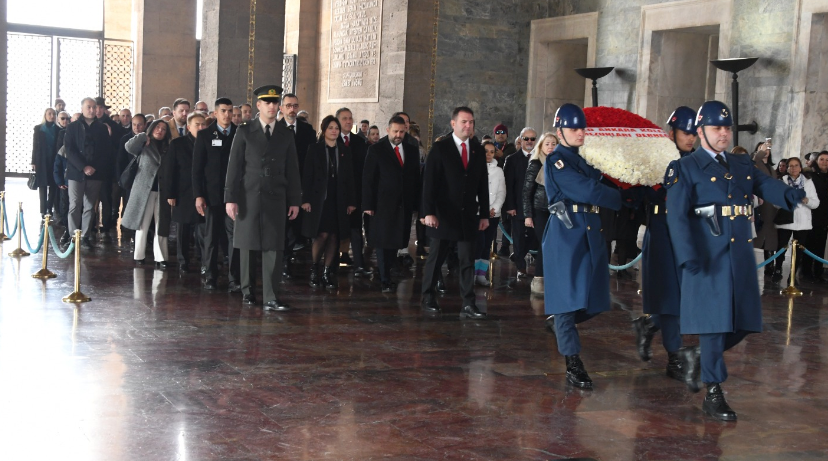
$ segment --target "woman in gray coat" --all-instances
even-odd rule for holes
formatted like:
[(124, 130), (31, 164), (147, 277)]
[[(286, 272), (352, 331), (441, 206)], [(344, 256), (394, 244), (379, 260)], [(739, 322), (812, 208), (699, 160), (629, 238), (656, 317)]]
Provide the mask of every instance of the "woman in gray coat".
[(152, 123), (146, 133), (138, 133), (126, 143), (125, 148), (130, 155), (138, 156), (138, 170), (130, 194), (130, 198), (122, 219), (122, 226), (136, 231), (135, 236), (134, 261), (139, 265), (144, 264), (147, 237), (150, 224), (154, 217), (156, 225), (153, 251), (156, 268), (165, 269), (167, 265), (168, 250), (167, 246), (171, 217), (171, 208), (167, 202), (160, 200), (159, 187), (159, 179), (161, 160), (166, 153), (170, 142), (170, 134), (167, 124), (161, 119)]

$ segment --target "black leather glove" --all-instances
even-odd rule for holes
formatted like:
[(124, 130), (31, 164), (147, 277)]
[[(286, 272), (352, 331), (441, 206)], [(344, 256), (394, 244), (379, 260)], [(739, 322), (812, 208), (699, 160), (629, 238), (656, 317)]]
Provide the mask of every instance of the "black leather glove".
[(641, 186), (636, 186), (634, 187), (620, 190), (621, 198), (624, 206), (631, 208), (638, 208), (645, 196), (646, 188)]

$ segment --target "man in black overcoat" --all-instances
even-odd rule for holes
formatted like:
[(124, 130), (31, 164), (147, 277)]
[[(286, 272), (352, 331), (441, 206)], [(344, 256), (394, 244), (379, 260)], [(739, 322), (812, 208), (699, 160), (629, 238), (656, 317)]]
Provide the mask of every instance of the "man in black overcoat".
[(240, 270), (242, 290), (245, 304), (257, 304), (254, 292), (255, 282), (251, 265), (252, 252), (261, 250), (262, 260), (264, 311), (284, 311), (289, 310), (287, 305), (278, 299), (276, 293), (282, 276), (284, 243), (287, 221), (297, 218), (302, 198), (302, 192), (295, 141), (291, 132), (276, 121), (282, 89), (274, 84), (255, 89), (259, 118), (240, 126), (233, 140), (225, 185), (225, 207), (228, 216), (235, 221), (233, 246), (240, 250)]
[(530, 249), (537, 244), (533, 232), (529, 232), (524, 223), (526, 217), (521, 206), (526, 173), (531, 153), (536, 141), (537, 134), (534, 129), (527, 127), (521, 131), (522, 149), (508, 156), (505, 161), (504, 172), (506, 187), (506, 197), (503, 209), (512, 221), (511, 231), (514, 247), (513, 259), (517, 268), (517, 278), (526, 278), (527, 267), (525, 257)]
[[(335, 115), (340, 123), (341, 127), (340, 139), (348, 147), (351, 153), (357, 210), (362, 208), (361, 204), (362, 196), (362, 178), (368, 147), (367, 141), (361, 137), (352, 133), (354, 122), (352, 113), (349, 108), (344, 107), (337, 110)], [(339, 236), (342, 243), (340, 249), (342, 256), (341, 261), (346, 265), (354, 265), (354, 276), (369, 276), (371, 272), (365, 263), (363, 255), (364, 244), (363, 233), (363, 213), (352, 213), (349, 218), (350, 222), (350, 234)], [(353, 256), (352, 262), (347, 254), (347, 244), (349, 240)]]
[[(285, 126), (293, 132), (299, 164), (300, 178), (303, 173), (306, 155), (309, 147), (316, 142), (316, 132), (310, 124), (297, 118), (299, 107), (299, 98), (294, 94), (288, 93), (282, 96), (281, 110), (284, 117), (279, 123)], [(283, 274), (284, 279), (292, 278), (291, 262), (294, 254), (294, 246), (301, 237), (302, 223), (301, 213), (298, 218), (289, 222), (286, 234)]]
[(224, 194), (226, 177), (232, 143), (238, 128), (231, 123), (233, 106), (229, 98), (218, 98), (215, 103), (215, 121), (205, 129), (198, 132), (194, 146), (192, 165), (192, 184), (196, 211), (205, 219), (197, 225), (201, 243), (201, 265), (202, 287), (208, 290), (214, 290), (216, 285), (219, 243), (224, 232), (228, 242), (227, 254), (229, 265), (228, 277), (229, 281), (228, 292), (241, 292), (240, 284), (239, 251), (232, 246), (235, 223), (225, 212)]
[(419, 168), (419, 152), (403, 144), (405, 133), (405, 120), (398, 116), (390, 119), (387, 129), (388, 135), (369, 147), (364, 169), (362, 190), (363, 194), (362, 203), (365, 214), (372, 216), (372, 231), (368, 236), (368, 244), (377, 250), (377, 259), (382, 291), (391, 292), (395, 286), (391, 279), (391, 267), (396, 257), (397, 250), (407, 247), (410, 239), (410, 227), (411, 219), (420, 195), (421, 183)]
[(440, 313), (440, 308), (435, 299), (435, 287), (440, 274), (441, 267), (448, 253), (450, 242), (457, 242), (459, 261), (459, 281), (463, 304), (460, 318), (484, 319), (487, 315), (477, 310), (473, 288), (475, 248), (478, 232), (487, 229), (489, 210), (488, 175), (484, 148), (472, 138), (474, 131), (474, 113), (469, 107), (459, 107), (453, 110), (451, 124), (453, 131), (451, 136), (435, 143), (427, 157), (423, 179), (422, 210), (427, 228), (427, 234), (431, 239), (430, 251), (424, 271), (422, 291), (422, 308), (429, 313)]

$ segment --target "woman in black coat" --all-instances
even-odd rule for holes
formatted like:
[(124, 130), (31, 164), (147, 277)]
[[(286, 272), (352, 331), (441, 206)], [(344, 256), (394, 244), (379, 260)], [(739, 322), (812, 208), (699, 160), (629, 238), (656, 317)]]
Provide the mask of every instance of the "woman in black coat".
[(319, 259), (324, 250), (325, 267), (322, 282), (328, 288), (337, 288), (333, 265), (338, 252), (340, 235), (349, 235), (350, 222), (349, 216), (356, 208), (352, 161), (349, 149), (339, 140), (341, 128), (339, 121), (334, 116), (326, 116), (322, 122), (319, 142), (310, 146), (306, 155), (302, 181), (304, 214), (302, 226), (302, 235), (314, 239), (312, 247), (312, 263), (310, 281), (312, 287), (319, 286)]
[(180, 272), (189, 272), (188, 257), (190, 238), (193, 233), (194, 225), (199, 222), (199, 215), (195, 207), (195, 198), (193, 194), (192, 179), (192, 169), (195, 138), (198, 132), (206, 127), (205, 118), (201, 112), (193, 112), (187, 118), (187, 132), (185, 136), (177, 138), (171, 141), (167, 155), (162, 157), (159, 175), (159, 189), (160, 199), (167, 202), (172, 208), (172, 221), (177, 223), (177, 256)]
[(52, 174), (57, 150), (57, 138), (60, 128), (56, 123), (56, 111), (49, 107), (45, 112), (41, 124), (34, 126), (32, 158), (31, 167), (36, 173), (36, 185), (39, 190), (40, 200), (40, 211), (42, 216), (53, 213), (58, 190)]

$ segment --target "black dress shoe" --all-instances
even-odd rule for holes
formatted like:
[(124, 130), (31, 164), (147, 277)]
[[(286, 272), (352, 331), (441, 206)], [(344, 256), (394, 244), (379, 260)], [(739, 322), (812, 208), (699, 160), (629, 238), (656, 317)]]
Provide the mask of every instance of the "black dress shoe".
[(256, 304), (256, 299), (254, 295), (252, 294), (248, 294), (243, 296), (243, 302), (246, 304), (251, 305)]
[(216, 289), (216, 285), (214, 280), (208, 279), (206, 279), (202, 281), (202, 287), (206, 290), (211, 290), (211, 291)]
[(476, 306), (472, 305), (465, 305), (462, 309), (459, 315), (460, 319), (467, 319), (465, 318), (476, 320), (482, 320), (487, 318), (487, 314), (479, 311)]
[(779, 269), (775, 269), (772, 276), (772, 281), (777, 282), (781, 281), (782, 279), (782, 273), (781, 268)]
[(719, 383), (711, 383), (707, 385), (707, 392), (703, 404), (703, 409), (704, 413), (716, 419), (724, 421), (737, 421), (737, 414), (728, 404)]
[(90, 238), (86, 237), (85, 237), (81, 239), (81, 245), (84, 250), (94, 250), (95, 247)]
[(165, 270), (167, 269), (169, 265), (168, 263), (163, 261), (160, 261), (155, 263), (155, 267), (156, 269)]
[(638, 355), (642, 361), (649, 361), (652, 356), (651, 344), (655, 333), (658, 329), (649, 316), (645, 315), (638, 318), (632, 321), (633, 326), (636, 336), (636, 343)]
[(238, 282), (231, 281), (228, 285), (228, 293), (237, 293), (241, 292), (241, 286)]
[(437, 283), (435, 289), (438, 293), (445, 294), (447, 291), (445, 283), (441, 278)]
[(545, 326), (546, 330), (550, 332), (554, 335), (556, 335), (554, 315), (551, 315), (545, 319)]
[(181, 263), (183, 264), (179, 264), (178, 268), (179, 272), (184, 273), (189, 273), (190, 271), (189, 265), (185, 263)]
[(145, 264), (145, 259), (142, 259), (138, 260), (134, 260), (136, 266), (141, 266)]
[(566, 378), (568, 383), (576, 387), (584, 389), (592, 389), (593, 383), (586, 370), (578, 354), (574, 355), (566, 356)]
[(265, 311), (270, 311), (283, 312), (288, 311), (291, 309), (284, 303), (279, 302), (279, 300), (272, 300), (264, 304), (263, 309)]
[(684, 380), (682, 368), (682, 361), (677, 353), (668, 353), (668, 363), (666, 369), (666, 375), (670, 378), (680, 381)]
[(347, 253), (342, 253), (339, 259), (339, 265), (349, 267), (353, 266), (353, 261), (349, 254)]
[(71, 239), (70, 235), (67, 230), (61, 237), (60, 242), (58, 242), (62, 245), (68, 245)]
[(372, 275), (373, 271), (369, 268), (363, 267), (359, 266), (361, 267), (356, 267), (354, 270), (354, 276), (358, 277), (365, 276), (363, 277), (368, 277)]
[(338, 284), (333, 266), (325, 267), (322, 278), (322, 283), (326, 289), (334, 289), (338, 288)]
[(309, 285), (314, 288), (318, 287), (321, 283), (320, 278), (320, 265), (317, 263), (312, 264), (310, 271)]
[(391, 282), (385, 283), (387, 282), (382, 282), (381, 285), (381, 291), (384, 293), (389, 293), (393, 291), (394, 287), (392, 283)]
[(676, 352), (681, 361), (682, 373), (682, 378), (689, 390), (695, 393), (699, 392), (702, 384), (700, 378), (700, 351), (699, 346), (695, 346), (691, 347), (683, 347)]
[(425, 296), (422, 301), (422, 309), (428, 313), (437, 314), (441, 312), (441, 309), (434, 298), (430, 296)]

